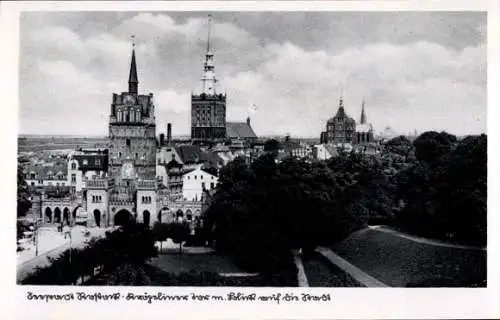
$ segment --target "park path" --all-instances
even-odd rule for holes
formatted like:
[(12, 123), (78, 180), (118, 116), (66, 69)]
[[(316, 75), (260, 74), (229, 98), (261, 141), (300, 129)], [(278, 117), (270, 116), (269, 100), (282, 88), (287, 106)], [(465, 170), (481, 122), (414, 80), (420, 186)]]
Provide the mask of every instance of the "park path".
[(302, 260), (301, 255), (297, 250), (294, 250), (293, 254), (294, 258), (294, 262), (296, 266), (298, 271), (297, 275), (298, 285), (300, 287), (309, 287), (309, 285), (306, 273), (303, 264)]
[(402, 238), (415, 242), (428, 245), (435, 246), (458, 249), (473, 250), (479, 250), (486, 251), (486, 248), (477, 247), (473, 246), (459, 245), (447, 243), (442, 241), (434, 240), (422, 237), (410, 235), (394, 230), (385, 226), (378, 225), (376, 226), (368, 226), (369, 229), (376, 230), (382, 232), (388, 233), (396, 236)]

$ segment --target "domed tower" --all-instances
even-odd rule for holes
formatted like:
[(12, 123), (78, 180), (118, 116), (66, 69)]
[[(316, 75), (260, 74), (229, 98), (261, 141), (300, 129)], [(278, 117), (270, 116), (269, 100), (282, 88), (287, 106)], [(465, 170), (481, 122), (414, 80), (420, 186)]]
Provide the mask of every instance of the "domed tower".
[(344, 109), (343, 98), (340, 96), (338, 109), (336, 115), (328, 120), (326, 130), (322, 135), (323, 136), (322, 141), (324, 143), (353, 143), (355, 138), (355, 127), (356, 125), (355, 120), (347, 115)]

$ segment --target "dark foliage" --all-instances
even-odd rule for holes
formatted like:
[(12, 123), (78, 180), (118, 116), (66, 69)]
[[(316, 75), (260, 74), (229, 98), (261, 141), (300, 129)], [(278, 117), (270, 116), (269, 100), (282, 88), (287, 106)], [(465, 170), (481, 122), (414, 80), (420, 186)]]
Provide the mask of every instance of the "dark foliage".
[(421, 135), (415, 142), (418, 160), (412, 166), (397, 175), (397, 199), (403, 200), (404, 206), (399, 212), (395, 221), (396, 225), (407, 231), (420, 235), (448, 240), (455, 242), (477, 245), (486, 245), (487, 143), (486, 135), (467, 137), (457, 142), (455, 137), (445, 133), (428, 132)]
[(86, 247), (82, 249), (77, 249), (67, 250), (56, 258), (52, 258), (49, 266), (39, 268), (32, 274), (23, 280), (21, 284), (40, 285), (67, 285), (76, 283), (79, 278), (93, 275), (95, 268), (99, 268), (105, 272), (117, 272), (113, 281), (117, 282), (120, 279), (131, 279), (133, 278), (125, 276), (130, 268), (126, 267), (119, 267), (127, 264), (136, 268), (142, 265), (149, 259), (157, 255), (156, 249), (154, 246), (154, 236), (148, 228), (141, 224), (131, 224), (124, 228), (120, 228), (112, 232), (107, 232), (105, 238), (91, 240), (91, 243)]
[(17, 172), (17, 217), (22, 217), (26, 215), (32, 205), (31, 201), (29, 199), (28, 187), (25, 180), (22, 167), (18, 165)]
[[(343, 238), (353, 231), (365, 227), (368, 220), (368, 209), (364, 206), (377, 208), (383, 206), (373, 199), (372, 188), (382, 176), (370, 169), (377, 165), (373, 160), (354, 155), (336, 158), (328, 163), (311, 163), (289, 157), (277, 165), (273, 154), (269, 153), (260, 157), (249, 166), (242, 161), (234, 161), (222, 170), (217, 192), (205, 218), (207, 228), (213, 231), (216, 249), (233, 257), (236, 263), (246, 269), (267, 273), (272, 273), (293, 268), (292, 248), (312, 249), (319, 244), (327, 244)], [(364, 204), (359, 204), (361, 198)]]
[(268, 139), (270, 140), (266, 140), (264, 144), (264, 151), (270, 152), (273, 153), (277, 153), (280, 147), (280, 142), (274, 139)]
[(187, 241), (190, 237), (190, 227), (188, 223), (184, 221), (183, 222), (175, 223), (171, 223), (167, 225), (167, 227), (169, 231), (169, 238), (171, 238), (174, 243), (179, 244), (179, 252), (182, 253), (182, 248), (183, 242)]

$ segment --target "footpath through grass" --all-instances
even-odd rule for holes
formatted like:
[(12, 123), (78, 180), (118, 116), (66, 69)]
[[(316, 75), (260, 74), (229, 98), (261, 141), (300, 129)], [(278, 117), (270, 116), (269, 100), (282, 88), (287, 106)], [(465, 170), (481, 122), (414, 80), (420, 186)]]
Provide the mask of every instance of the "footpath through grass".
[(372, 229), (364, 229), (353, 234), (343, 241), (332, 246), (333, 251), (363, 271), (390, 286), (395, 287), (486, 287), (486, 251), (445, 247), (419, 243), (396, 235)]
[(339, 268), (333, 265), (321, 255), (315, 252), (314, 252), (303, 258), (303, 263), (310, 287), (364, 287)]

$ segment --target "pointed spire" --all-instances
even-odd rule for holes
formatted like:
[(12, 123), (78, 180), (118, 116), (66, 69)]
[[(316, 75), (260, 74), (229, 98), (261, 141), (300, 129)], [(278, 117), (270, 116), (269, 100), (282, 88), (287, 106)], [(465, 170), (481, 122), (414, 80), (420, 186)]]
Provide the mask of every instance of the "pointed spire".
[(365, 103), (364, 98), (363, 96), (362, 105), (362, 109), (360, 123), (362, 124), (366, 124), (366, 120), (365, 107)]
[(132, 55), (130, 68), (129, 79), (128, 84), (129, 82), (129, 92), (137, 94), (138, 92), (138, 84), (137, 69), (135, 55), (135, 36), (131, 35), (132, 43)]
[(205, 55), (204, 70), (203, 75), (201, 79), (202, 83), (202, 93), (209, 95), (216, 95), (216, 90), (215, 85), (216, 87), (217, 80), (215, 76), (213, 54), (211, 51), (211, 24), (212, 18), (209, 13), (208, 20), (208, 30), (207, 47), (207, 51)]
[(210, 13), (208, 16), (208, 28), (207, 45), (207, 52), (208, 54), (211, 50), (211, 42), (210, 44), (211, 38), (211, 23), (212, 17)]
[(339, 105), (339, 109), (342, 109), (342, 111), (344, 107), (343, 102), (343, 87), (341, 84), (340, 88), (340, 92)]

